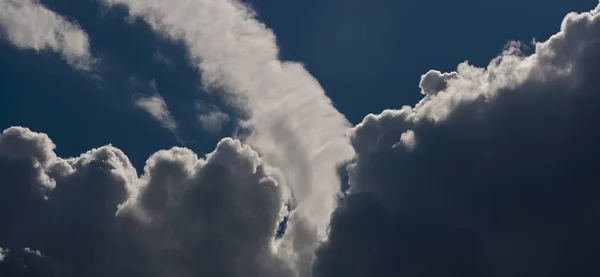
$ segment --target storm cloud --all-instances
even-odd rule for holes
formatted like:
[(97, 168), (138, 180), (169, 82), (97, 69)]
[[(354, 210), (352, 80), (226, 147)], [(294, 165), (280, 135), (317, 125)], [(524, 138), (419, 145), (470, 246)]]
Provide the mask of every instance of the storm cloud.
[(313, 270), (314, 276), (368, 276), (377, 275), (402, 276), (597, 276), (598, 244), (600, 192), (598, 171), (600, 148), (597, 143), (600, 138), (599, 83), (596, 74), (600, 68), (600, 16), (594, 13), (567, 14), (559, 31), (546, 42), (536, 43), (533, 55), (525, 55), (520, 43), (511, 43), (483, 69), (462, 62), (455, 72), (430, 71), (423, 76), (420, 85), (425, 97), (416, 105), (369, 115), (351, 131), (351, 139), (357, 157), (348, 167), (350, 188), (345, 203), (333, 215), (328, 239), (319, 248)]

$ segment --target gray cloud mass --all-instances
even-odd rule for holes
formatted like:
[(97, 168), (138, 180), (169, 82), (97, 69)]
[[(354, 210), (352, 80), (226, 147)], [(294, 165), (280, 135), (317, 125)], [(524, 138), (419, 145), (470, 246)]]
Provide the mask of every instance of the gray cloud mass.
[[(53, 143), (47, 136), (21, 127), (10, 127), (0, 137), (0, 149), (11, 149), (16, 151), (0, 151), (0, 219), (5, 225), (0, 231), (0, 245), (10, 249), (35, 249), (59, 262), (59, 276), (128, 276), (189, 276), (222, 274), (226, 276), (285, 276), (288, 270), (273, 251), (273, 240), (282, 204), (279, 186), (265, 169), (257, 153), (248, 146), (232, 139), (223, 139), (212, 153), (202, 160), (186, 148), (176, 148), (160, 151), (149, 158), (143, 174), (139, 177), (124, 153), (110, 145), (94, 149), (78, 157), (65, 159), (55, 156)], [(10, 272), (10, 266), (0, 268)], [(31, 250), (26, 253), (38, 253)]]
[[(23, 127), (8, 127), (0, 135), (0, 276), (133, 276), (322, 277), (345, 276), (560, 277), (600, 275), (597, 264), (600, 259), (600, 193), (598, 169), (600, 162), (600, 92), (600, 81), (596, 76), (600, 69), (600, 16), (597, 9), (587, 13), (566, 15), (559, 32), (546, 41), (536, 43), (533, 55), (525, 55), (520, 43), (511, 43), (483, 69), (462, 62), (454, 72), (429, 71), (421, 77), (420, 88), (424, 98), (416, 105), (369, 115), (348, 133), (355, 155), (346, 168), (350, 188), (332, 213), (325, 236), (314, 230), (330, 207), (332, 192), (330, 166), (348, 153), (339, 132), (347, 123), (335, 110), (328, 116), (335, 130), (311, 140), (325, 125), (310, 130), (304, 138), (299, 131), (310, 122), (302, 121), (288, 134), (285, 127), (301, 113), (276, 123), (277, 114), (289, 111), (270, 108), (264, 103), (251, 103), (260, 117), (251, 120), (257, 126), (264, 120), (272, 125), (256, 127), (264, 133), (250, 141), (266, 147), (261, 150), (236, 139), (223, 138), (212, 152), (201, 158), (190, 149), (179, 147), (158, 151), (148, 158), (140, 175), (122, 150), (107, 144), (72, 158), (59, 157), (49, 136)], [(286, 88), (286, 80), (293, 81), (291, 96), (300, 97), (302, 84), (294, 81), (298, 75), (321, 100), (305, 100), (318, 106), (317, 115), (333, 110), (314, 80), (299, 66), (280, 63), (271, 47), (254, 60), (246, 48), (216, 48), (204, 42), (189, 43), (200, 56), (214, 51), (230, 58), (223, 62), (212, 56), (203, 65), (214, 82), (222, 82), (219, 73), (235, 77), (229, 86), (240, 93), (249, 84), (248, 96), (259, 102), (258, 94), (272, 82), (279, 88)], [(153, 9), (166, 8), (166, 26), (138, 0), (126, 0), (132, 10), (157, 25), (192, 41), (194, 33), (226, 39), (175, 15), (182, 10), (156, 0)], [(236, 25), (245, 23), (257, 34), (258, 45), (272, 46), (272, 34), (232, 2), (203, 1)], [(305, 206), (299, 215), (286, 210), (291, 206), (283, 180), (291, 179)], [(143, 98), (140, 105), (161, 121), (161, 101)], [(268, 63), (270, 75), (251, 75), (235, 66), (240, 63), (249, 68)], [(329, 137), (337, 146), (324, 151), (314, 148)], [(291, 217), (284, 236), (275, 236), (284, 217)], [(0, 0), (0, 5), (20, 6), (9, 0)], [(336, 149), (344, 150), (332, 158), (326, 155)], [(173, 26), (182, 23), (186, 29), (182, 31)], [(304, 172), (316, 179), (305, 180)], [(285, 139), (269, 144), (269, 139)], [(276, 89), (268, 92), (278, 98)]]
[[(346, 201), (333, 215), (328, 239), (319, 248), (313, 270), (315, 277), (339, 276), (594, 276), (600, 273), (595, 265), (599, 259), (600, 242), (598, 238), (600, 207), (599, 166), (600, 108), (599, 82), (596, 75), (600, 67), (600, 16), (594, 13), (571, 13), (564, 18), (560, 32), (545, 42), (536, 44), (535, 54), (524, 56), (519, 44), (512, 43), (484, 69), (464, 63), (459, 65), (457, 71), (443, 74), (431, 70), (421, 78), (421, 88), (426, 95), (417, 105), (368, 116), (351, 131), (351, 140), (357, 154), (355, 159), (348, 167), (350, 187)], [(406, 139), (409, 132), (412, 142)]]

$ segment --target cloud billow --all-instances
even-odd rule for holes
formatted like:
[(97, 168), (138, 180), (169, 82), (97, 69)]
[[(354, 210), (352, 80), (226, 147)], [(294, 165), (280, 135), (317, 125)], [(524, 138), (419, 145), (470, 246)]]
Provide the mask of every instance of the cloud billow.
[[(299, 63), (280, 60), (274, 33), (258, 20), (252, 10), (237, 0), (188, 0), (184, 1), (102, 0), (109, 7), (125, 7), (130, 17), (142, 20), (151, 26), (157, 34), (183, 43), (188, 49), (191, 63), (201, 71), (203, 86), (209, 90), (214, 89), (225, 92), (233, 107), (247, 112), (248, 117), (238, 125), (249, 135), (240, 138), (259, 152), (263, 160), (269, 165), (284, 189), (284, 194), (291, 207), (288, 226), (279, 246), (281, 252), (288, 253), (288, 260), (297, 260), (299, 275), (305, 276), (311, 260), (314, 247), (325, 234), (329, 216), (336, 204), (336, 197), (340, 194), (339, 177), (335, 172), (338, 165), (353, 157), (353, 152), (345, 133), (351, 125), (342, 114), (334, 108), (317, 80)], [(221, 122), (222, 116), (216, 118), (210, 114), (199, 119), (204, 123)]]
[[(600, 16), (596, 12), (567, 15), (558, 33), (545, 42), (537, 43), (533, 55), (525, 55), (520, 43), (511, 43), (483, 69), (462, 62), (455, 72), (428, 71), (419, 82), (423, 99), (416, 105), (369, 115), (350, 131), (350, 139), (346, 141), (347, 121), (334, 109), (316, 81), (298, 64), (279, 61), (273, 33), (255, 20), (249, 10), (235, 1), (192, 0), (184, 9), (167, 1), (107, 0), (103, 2), (127, 4), (131, 15), (142, 17), (158, 31), (184, 40), (193, 58), (200, 58), (206, 86), (224, 87), (252, 112), (247, 124), (253, 133), (244, 141), (224, 137), (213, 152), (202, 158), (188, 148), (176, 147), (150, 155), (140, 176), (123, 151), (108, 144), (71, 158), (59, 157), (49, 136), (23, 127), (9, 127), (0, 136), (0, 276), (172, 276), (351, 277), (374, 276), (539, 277), (598, 276), (600, 192), (598, 185), (600, 106), (596, 73), (600, 70)], [(133, 100), (171, 131), (177, 125), (159, 94)], [(339, 190), (335, 167), (346, 158), (352, 158), (347, 169), (350, 189), (334, 210)], [(285, 234), (278, 234), (279, 222), (287, 222)], [(23, 8), (9, 0), (0, 3)], [(204, 115), (220, 111), (206, 108)], [(209, 20), (219, 15), (223, 22)]]
[(6, 256), (9, 252), (9, 250), (6, 250), (2, 248), (0, 248), (0, 262), (3, 262)]
[[(230, 276), (287, 276), (289, 269), (274, 251), (273, 242), (282, 203), (281, 192), (275, 179), (269, 175), (257, 153), (248, 146), (229, 138), (222, 140), (213, 153), (202, 159), (188, 149), (176, 148), (160, 151), (149, 158), (143, 175), (139, 177), (126, 156), (120, 150), (109, 145), (94, 149), (78, 157), (65, 159), (56, 156), (53, 143), (45, 134), (37, 133), (21, 127), (11, 127), (0, 134), (0, 188), (2, 199), (0, 206), (0, 221), (6, 226), (0, 230), (0, 245), (8, 249), (25, 249), (24, 253), (39, 256), (49, 266), (41, 268), (47, 274), (53, 272), (59, 276), (162, 276), (169, 274), (188, 276), (223, 274)], [(0, 266), (0, 274), (14, 274), (15, 266), (21, 264), (28, 267), (38, 263), (30, 259), (17, 259), (10, 261), (11, 252), (4, 265)]]
[(421, 80), (421, 87), (426, 95), (416, 106), (369, 115), (353, 129), (351, 140), (357, 153), (355, 161), (348, 167), (351, 188), (346, 203), (333, 214), (328, 240), (318, 249), (313, 271), (315, 276), (337, 276), (342, 269), (349, 276), (371, 276), (373, 272), (396, 276), (593, 276), (599, 273), (594, 261), (600, 258), (593, 250), (600, 247), (597, 235), (600, 225), (597, 221), (600, 210), (600, 190), (597, 171), (600, 163), (599, 131), (600, 83), (595, 75), (600, 68), (600, 54), (598, 40), (600, 36), (600, 16), (594, 13), (570, 14), (566, 16), (558, 33), (545, 42), (537, 43), (535, 54), (524, 56), (519, 44), (512, 43), (484, 69), (461, 63), (456, 71), (445, 74), (430, 70)]

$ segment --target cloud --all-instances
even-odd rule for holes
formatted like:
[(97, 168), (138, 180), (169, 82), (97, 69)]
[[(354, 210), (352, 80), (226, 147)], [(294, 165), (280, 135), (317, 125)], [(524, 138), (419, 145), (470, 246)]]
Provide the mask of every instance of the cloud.
[(155, 120), (159, 122), (162, 127), (168, 130), (172, 133), (177, 136), (177, 131), (178, 127), (176, 121), (169, 110), (167, 105), (165, 101), (157, 91), (154, 82), (151, 85), (154, 91), (153, 95), (149, 96), (144, 95), (140, 94), (134, 94), (132, 100), (135, 106), (145, 111), (152, 116)]
[(149, 158), (139, 183), (140, 191), (138, 197), (130, 199), (119, 213), (124, 214), (129, 213), (141, 218), (143, 229), (139, 234), (147, 243), (151, 254), (160, 257), (159, 262), (163, 275), (190, 276), (225, 275), (230, 276), (288, 276), (286, 266), (273, 252), (272, 245), (281, 206), (281, 191), (276, 181), (266, 170), (257, 153), (247, 145), (243, 145), (238, 141), (226, 138), (219, 143), (214, 152), (201, 159), (188, 149), (174, 148), (168, 151), (160, 151)]
[(40, 256), (42, 256), (41, 252), (38, 250), (32, 250), (31, 248), (27, 247), (26, 246), (23, 250), (24, 252), (37, 255)]
[(47, 135), (19, 127), (11, 127), (0, 135), (0, 218), (4, 227), (0, 229), (0, 245), (24, 251), (0, 266), (0, 275), (15, 276), (29, 272), (33, 277), (51, 273), (60, 276), (201, 276), (205, 275), (250, 276), (290, 276), (290, 270), (276, 253), (274, 238), (283, 203), (281, 188), (258, 155), (251, 147), (231, 138), (221, 140), (214, 151), (201, 159), (189, 149), (177, 147), (157, 152), (148, 159), (143, 173), (140, 177), (123, 152), (109, 145), (94, 149), (74, 158), (60, 158), (54, 152), (55, 146)]
[(454, 79), (458, 78), (458, 74), (455, 72), (446, 73), (442, 73), (436, 70), (432, 70), (423, 75), (422, 75), (419, 86), (421, 89), (423, 94), (427, 95), (432, 94), (436, 94), (441, 91), (446, 89), (448, 85), (448, 82)]
[(93, 58), (90, 53), (88, 36), (80, 27), (61, 16), (43, 6), (38, 0), (0, 0), (0, 37), (4, 38), (17, 47), (21, 49), (30, 49), (36, 51), (50, 50), (58, 53), (72, 66), (81, 70), (90, 70), (93, 63)]
[(217, 106), (207, 104), (202, 102), (198, 102), (196, 106), (199, 113), (198, 119), (202, 125), (205, 129), (212, 133), (219, 133), (221, 130), (224, 124), (230, 121), (229, 115), (220, 110)]
[(62, 266), (55, 260), (46, 257), (35, 251), (26, 248), (21, 250), (10, 251), (10, 255), (6, 256), (5, 262), (0, 263), (0, 274), (4, 276), (73, 276), (73, 273), (67, 268)]
[(0, 244), (11, 249), (21, 249), (29, 247), (50, 256), (57, 256), (60, 260), (70, 261), (88, 258), (77, 253), (87, 252), (91, 255), (102, 255), (103, 234), (111, 228), (117, 205), (124, 202), (133, 189), (133, 183), (138, 175), (126, 156), (119, 150), (111, 146), (106, 146), (88, 151), (76, 158), (64, 159), (56, 156), (53, 150), (55, 146), (46, 134), (32, 132), (28, 128), (12, 127), (0, 134), (0, 220), (6, 228), (0, 229)]
[(482, 269), (485, 265), (474, 236), (469, 232), (443, 222), (437, 222), (410, 215), (396, 214), (384, 208), (374, 196), (366, 194), (352, 195), (347, 198), (345, 205), (339, 207), (333, 215), (328, 240), (316, 251), (317, 259), (313, 268), (313, 277), (330, 276), (421, 276), (425, 277), (444, 276), (487, 276)]
[(161, 49), (157, 49), (153, 55), (152, 57), (153, 61), (157, 63), (161, 63), (167, 66), (174, 66), (175, 64), (175, 62), (169, 58), (164, 55), (160, 50)]
[[(248, 111), (249, 117), (242, 125), (251, 131), (250, 136), (243, 139), (258, 151), (265, 162), (279, 170), (278, 179), (288, 189), (286, 193), (293, 209), (284, 240), (295, 248), (292, 252), (306, 263), (312, 259), (312, 246), (325, 231), (329, 216), (336, 204), (336, 197), (339, 193), (339, 179), (335, 168), (354, 154), (346, 136), (350, 123), (332, 105), (319, 84), (301, 64), (278, 60), (278, 50), (273, 32), (254, 18), (254, 13), (240, 2), (231, 0), (157, 1), (129, 0), (103, 0), (108, 6), (119, 5), (127, 7), (130, 15), (146, 21), (159, 34), (184, 43), (188, 47), (192, 62), (201, 70), (204, 85), (210, 89), (218, 88), (232, 96), (235, 107)], [(306, 231), (312, 234), (299, 234)]]
[(6, 256), (6, 254), (7, 256), (9, 252), (8, 248), (7, 250), (4, 250), (4, 249), (0, 247), (0, 263), (3, 262)]
[[(201, 0), (169, 6), (173, 2), (124, 0), (133, 16), (143, 16), (158, 32), (184, 41), (200, 64), (207, 87), (226, 88), (251, 115), (245, 124), (253, 133), (242, 142), (228, 137), (220, 141), (214, 151), (202, 159), (189, 149), (178, 147), (159, 151), (149, 158), (140, 176), (122, 151), (108, 144), (71, 158), (59, 158), (49, 137), (22, 127), (10, 127), (0, 134), (0, 223), (0, 246), (15, 250), (0, 265), (0, 276), (264, 276), (500, 276), (597, 276), (600, 201), (596, 166), (600, 164), (597, 128), (600, 124), (598, 87), (600, 19), (596, 12), (567, 15), (558, 34), (537, 45), (533, 55), (525, 56), (518, 43), (511, 43), (485, 69), (462, 63), (455, 72), (428, 71), (421, 79), (422, 100), (417, 105), (370, 115), (350, 132), (351, 150), (344, 134), (348, 123), (330, 104), (317, 82), (299, 64), (279, 62), (272, 32), (252, 18), (252, 13), (236, 2)], [(328, 222), (338, 193), (337, 164), (357, 153), (348, 167), (350, 190)], [(285, 221), (289, 217), (284, 237), (275, 238), (279, 222)], [(168, 110), (160, 95), (158, 107), (147, 110)], [(315, 249), (327, 224), (329, 228), (326, 239)]]
[(421, 78), (421, 88), (425, 95), (417, 105), (370, 115), (352, 130), (351, 139), (357, 158), (348, 166), (350, 190), (345, 202), (333, 215), (328, 238), (319, 248), (313, 268), (314, 277), (387, 275), (394, 276), (547, 276), (599, 275), (595, 261), (600, 258), (594, 249), (599, 249), (600, 189), (596, 165), (600, 164), (599, 130), (600, 122), (600, 83), (596, 75), (600, 68), (600, 16), (595, 13), (570, 13), (564, 18), (559, 32), (546, 41), (537, 43), (533, 55), (524, 55), (520, 43), (511, 43), (483, 69), (462, 62), (455, 72), (445, 73), (430, 71)]

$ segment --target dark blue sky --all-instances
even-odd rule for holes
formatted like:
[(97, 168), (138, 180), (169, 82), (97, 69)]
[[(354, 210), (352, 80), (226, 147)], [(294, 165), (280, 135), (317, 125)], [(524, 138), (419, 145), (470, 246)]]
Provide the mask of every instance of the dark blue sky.
[[(543, 41), (558, 30), (560, 21), (568, 11), (590, 11), (596, 4), (597, 0), (528, 0), (486, 1), (466, 0), (444, 1), (351, 0), (342, 1), (323, 0), (251, 0), (261, 20), (276, 32), (282, 59), (303, 62), (311, 73), (318, 79), (338, 109), (354, 123), (359, 123), (366, 114), (413, 104), (420, 98), (418, 83), (421, 75), (431, 68), (446, 71), (453, 70), (459, 62), (468, 60), (477, 65), (484, 65), (500, 51), (505, 43), (512, 39), (530, 41), (533, 37)], [(124, 150), (137, 168), (141, 169), (146, 158), (157, 150), (169, 148), (177, 143), (173, 136), (146, 114), (132, 106), (132, 93), (151, 93), (148, 83), (153, 79), (181, 126), (181, 138), (198, 153), (205, 153), (213, 149), (218, 137), (204, 132), (196, 122), (195, 99), (202, 99), (222, 106), (222, 100), (208, 96), (198, 88), (200, 74), (185, 62), (185, 52), (181, 46), (155, 37), (143, 23), (138, 22), (132, 26), (123, 21), (124, 12), (117, 10), (105, 12), (91, 1), (57, 0), (42, 0), (46, 5), (80, 24), (90, 36), (92, 52), (102, 59), (101, 80), (96, 80), (72, 69), (55, 54), (49, 53), (42, 55), (18, 50), (4, 41), (0, 43), (0, 129), (21, 125), (49, 135), (58, 146), (57, 151), (62, 156), (77, 155), (89, 149), (110, 143)], [(158, 52), (173, 61), (173, 65), (157, 62), (152, 57)]]

